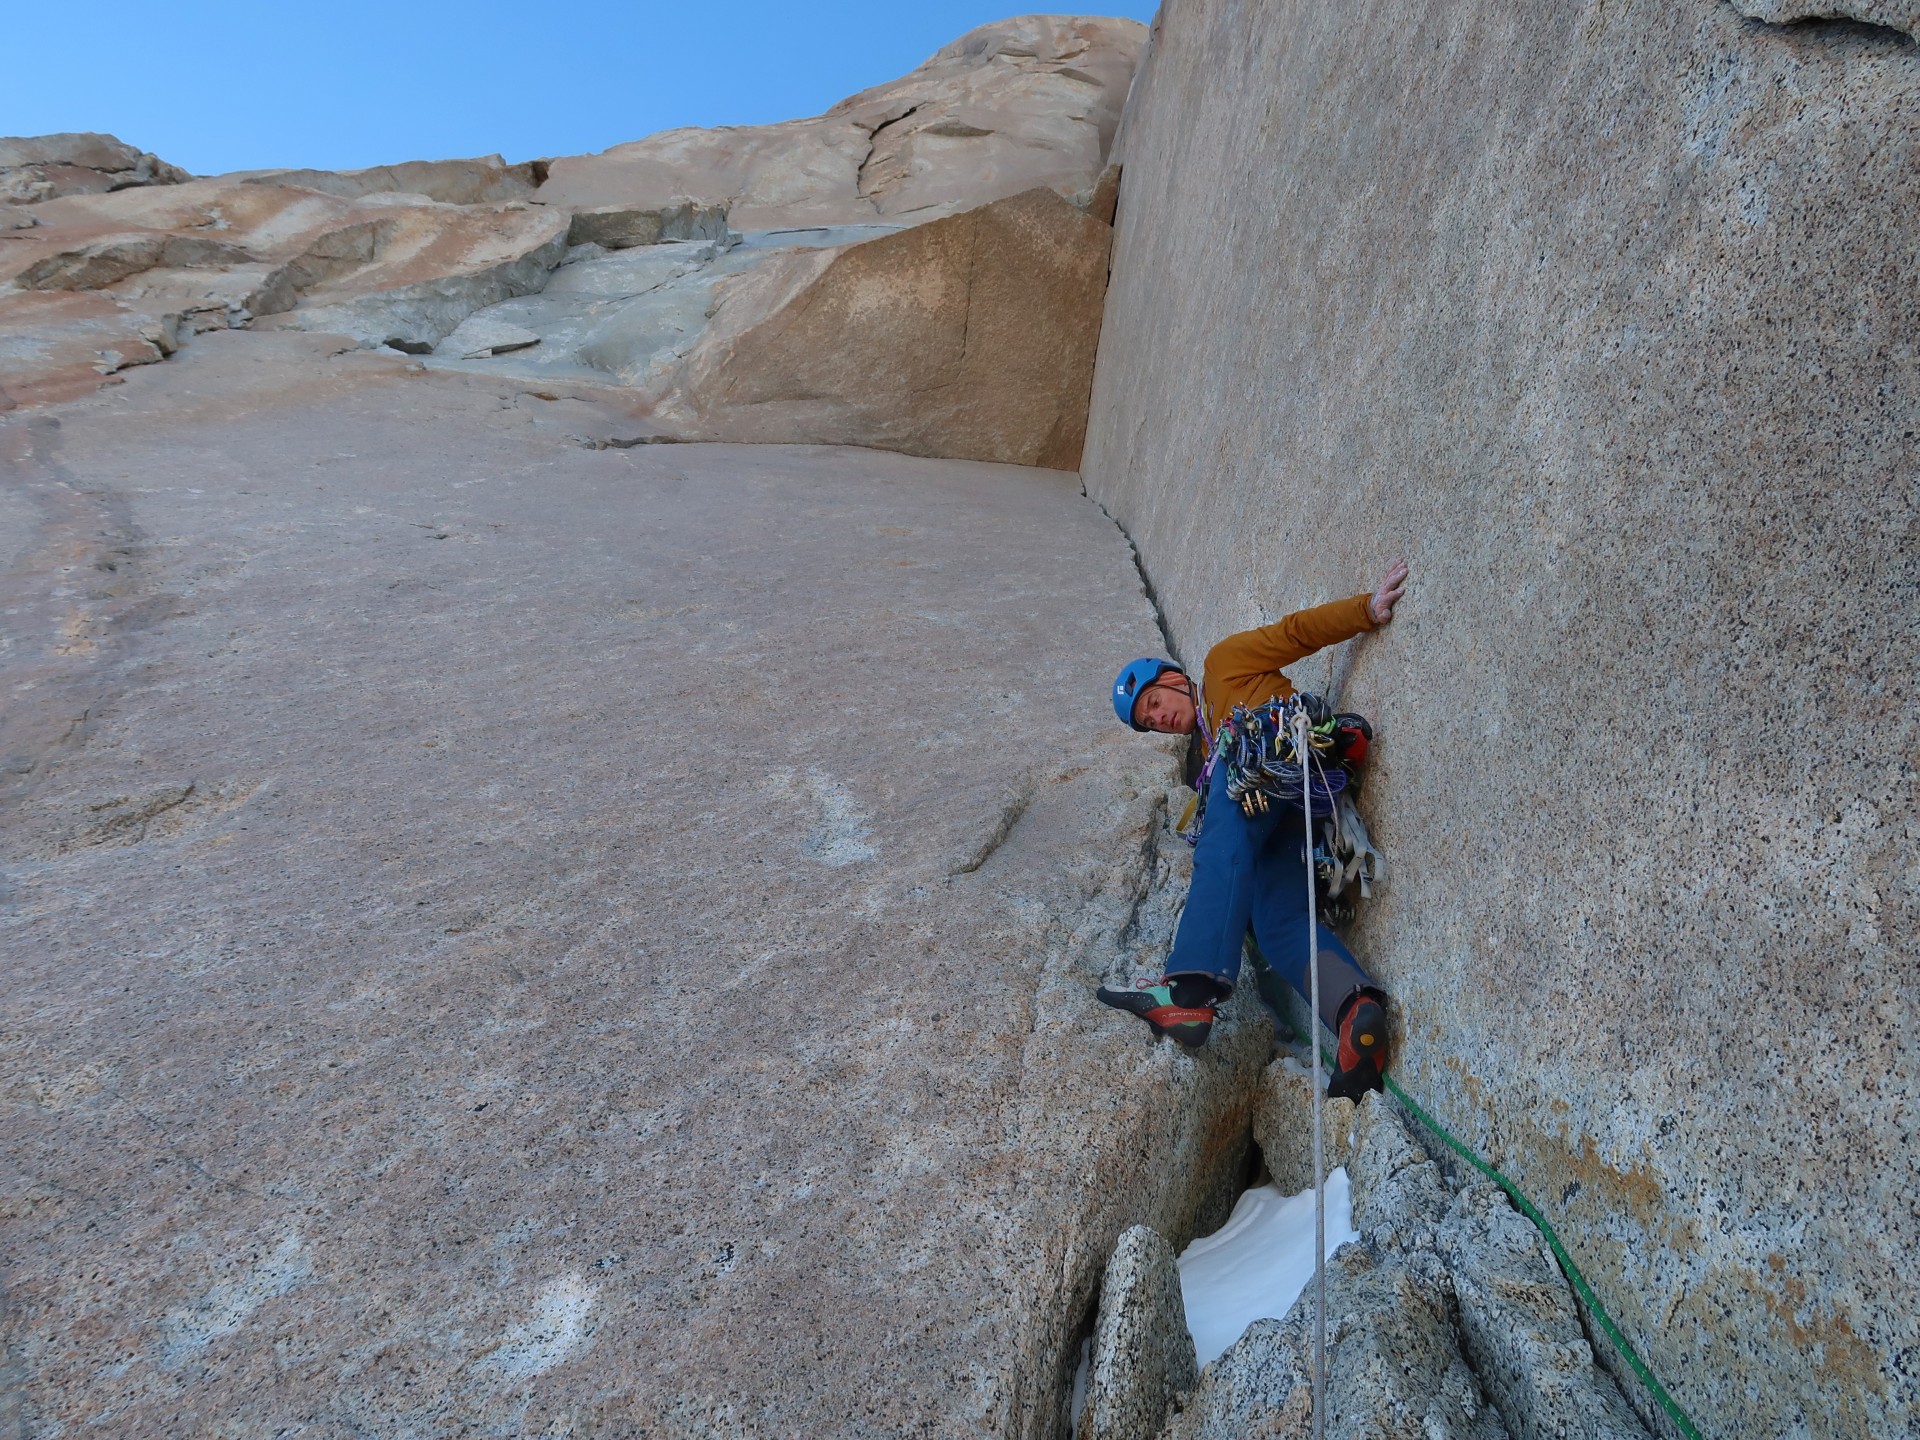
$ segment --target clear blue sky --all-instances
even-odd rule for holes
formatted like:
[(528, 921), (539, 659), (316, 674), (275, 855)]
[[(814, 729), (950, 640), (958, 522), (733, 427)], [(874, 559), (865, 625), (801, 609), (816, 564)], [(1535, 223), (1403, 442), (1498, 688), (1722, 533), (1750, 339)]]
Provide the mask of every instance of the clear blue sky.
[[(14, 25), (14, 56), (0, 89), (0, 135), (103, 130), (197, 173), (278, 166), (352, 168), (402, 160), (502, 153), (510, 160), (593, 151), (672, 126), (758, 123), (815, 114), (848, 94), (904, 73), (973, 26), (1027, 11), (986, 0), (806, 0), (535, 5), (482, 0), (343, 0), (321, 7), (224, 0), (98, 0), (67, 12), (79, 26), (67, 41), (39, 44)], [(1155, 0), (1110, 0), (1092, 12), (1150, 20)]]

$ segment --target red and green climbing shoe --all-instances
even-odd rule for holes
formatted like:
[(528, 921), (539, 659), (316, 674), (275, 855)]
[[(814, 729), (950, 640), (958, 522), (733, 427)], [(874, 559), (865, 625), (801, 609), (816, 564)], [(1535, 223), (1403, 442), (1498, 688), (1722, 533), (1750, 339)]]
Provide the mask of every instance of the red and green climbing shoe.
[(1103, 986), (1097, 990), (1097, 997), (1102, 1003), (1138, 1016), (1146, 1021), (1156, 1037), (1167, 1036), (1186, 1049), (1197, 1050), (1208, 1040), (1216, 1012), (1209, 1006), (1181, 1006), (1173, 1004), (1171, 983), (1163, 982), (1136, 982), (1131, 989), (1116, 989)]
[(1335, 1068), (1328, 1087), (1328, 1097), (1358, 1100), (1367, 1092), (1381, 1090), (1388, 1061), (1388, 1034), (1384, 1007), (1375, 996), (1361, 991), (1349, 1001), (1339, 1027)]

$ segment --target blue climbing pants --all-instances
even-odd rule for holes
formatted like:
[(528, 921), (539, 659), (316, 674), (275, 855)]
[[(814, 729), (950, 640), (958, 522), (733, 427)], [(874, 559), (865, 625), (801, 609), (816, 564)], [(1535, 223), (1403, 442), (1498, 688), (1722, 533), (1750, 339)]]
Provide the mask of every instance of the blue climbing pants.
[[(1261, 953), (1279, 976), (1304, 997), (1310, 996), (1308, 923), (1313, 923), (1306, 894), (1304, 821), (1298, 807), (1278, 805), (1250, 819), (1226, 793), (1226, 767), (1214, 767), (1189, 893), (1166, 971), (1168, 977), (1208, 975), (1232, 990), (1239, 972), (1244, 938), (1250, 922)], [(1318, 934), (1322, 1021), (1336, 1031), (1340, 1007), (1357, 988), (1378, 989), (1333, 931), (1319, 924)]]

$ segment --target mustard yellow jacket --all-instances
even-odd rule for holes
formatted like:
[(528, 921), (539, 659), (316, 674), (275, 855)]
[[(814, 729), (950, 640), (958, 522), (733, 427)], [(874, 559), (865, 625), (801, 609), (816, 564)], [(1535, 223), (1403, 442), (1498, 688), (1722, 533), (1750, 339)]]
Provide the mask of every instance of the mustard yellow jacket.
[(1291, 613), (1273, 624), (1237, 633), (1217, 643), (1205, 656), (1202, 687), (1204, 735), (1210, 743), (1215, 728), (1238, 706), (1250, 706), (1293, 695), (1296, 689), (1281, 669), (1324, 648), (1374, 628), (1369, 609), (1370, 593)]

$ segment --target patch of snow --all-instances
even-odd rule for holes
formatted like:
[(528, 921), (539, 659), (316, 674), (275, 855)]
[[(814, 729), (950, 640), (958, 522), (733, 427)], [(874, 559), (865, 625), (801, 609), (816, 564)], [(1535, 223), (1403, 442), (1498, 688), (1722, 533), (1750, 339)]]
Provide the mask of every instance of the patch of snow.
[[(1270, 1184), (1244, 1191), (1223, 1228), (1189, 1244), (1178, 1262), (1188, 1329), (1194, 1341), (1199, 1364), (1204, 1367), (1233, 1344), (1256, 1319), (1283, 1318), (1314, 1275), (1314, 1196), (1311, 1189), (1287, 1197)], [(1351, 1185), (1344, 1167), (1330, 1172), (1326, 1185), (1326, 1255), (1331, 1256), (1340, 1245), (1359, 1238), (1351, 1223)]]

